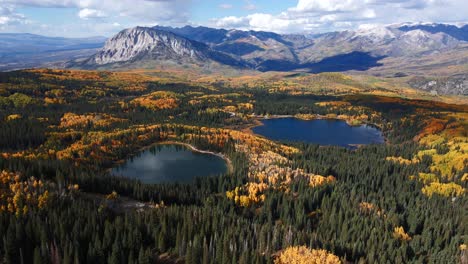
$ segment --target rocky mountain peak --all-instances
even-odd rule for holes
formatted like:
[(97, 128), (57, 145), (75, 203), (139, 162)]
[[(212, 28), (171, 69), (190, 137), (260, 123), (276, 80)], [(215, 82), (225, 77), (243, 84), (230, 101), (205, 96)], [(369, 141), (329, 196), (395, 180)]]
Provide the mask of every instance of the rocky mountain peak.
[(376, 42), (389, 39), (393, 39), (397, 37), (397, 34), (391, 29), (387, 27), (383, 26), (365, 25), (367, 26), (363, 26), (359, 27), (359, 29), (354, 32), (354, 36), (357, 37), (365, 37), (370, 39), (375, 42)]
[(143, 55), (164, 56), (170, 54), (181, 57), (193, 59), (204, 59), (204, 54), (199, 50), (205, 48), (203, 44), (191, 41), (166, 31), (158, 30), (153, 28), (139, 27), (133, 27), (135, 28), (125, 29), (107, 41), (104, 46), (94, 57), (94, 62), (99, 65), (120, 62), (127, 62)]

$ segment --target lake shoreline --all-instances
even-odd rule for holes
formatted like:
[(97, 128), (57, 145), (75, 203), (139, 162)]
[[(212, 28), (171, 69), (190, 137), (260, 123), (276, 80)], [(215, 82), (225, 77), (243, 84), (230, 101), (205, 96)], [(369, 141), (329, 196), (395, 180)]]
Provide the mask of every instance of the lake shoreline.
[(181, 145), (186, 147), (192, 151), (199, 153), (213, 155), (221, 158), (225, 161), (227, 165), (228, 173), (232, 173), (234, 170), (234, 166), (233, 168), (232, 162), (227, 156), (222, 153), (217, 153), (212, 151), (202, 150), (199, 149), (192, 145), (188, 143), (175, 141), (165, 141), (158, 143), (152, 145)]
[[(368, 125), (379, 129), (383, 133), (381, 125), (373, 123), (365, 122), (360, 123), (362, 124), (351, 124), (351, 120), (343, 118), (335, 117), (328, 117), (323, 115), (315, 114), (309, 118), (305, 118), (297, 115), (267, 115), (269, 116), (256, 115), (252, 117), (254, 123), (249, 125), (239, 130), (246, 133), (257, 135), (251, 130), (256, 127), (264, 125), (265, 124), (260, 121), (264, 120), (275, 119), (288, 118), (294, 118), (300, 120), (308, 121), (317, 120), (330, 120), (345, 121), (349, 126), (356, 127), (363, 125)], [(387, 141), (384, 136), (385, 142)]]
[(357, 120), (361, 123), (357, 124), (353, 124), (352, 121), (354, 120), (347, 118), (340, 118), (339, 116), (333, 117), (317, 114), (298, 114), (294, 115), (282, 115), (260, 116), (253, 116), (258, 120), (278, 119), (281, 118), (295, 118), (301, 120), (309, 121), (316, 120), (335, 120), (344, 121), (350, 126), (357, 127), (355, 126), (368, 125), (373, 126), (382, 130), (382, 126), (378, 124)]
[(212, 151), (204, 150), (199, 149), (192, 145), (188, 143), (178, 141), (174, 141), (171, 140), (167, 141), (163, 141), (154, 143), (140, 148), (136, 151), (127, 157), (123, 159), (118, 160), (114, 162), (114, 166), (111, 167), (105, 170), (110, 173), (111, 173), (114, 168), (125, 163), (128, 159), (135, 156), (139, 153), (158, 145), (179, 145), (184, 146), (191, 150), (192, 151), (204, 154), (209, 154), (214, 155), (221, 158), (226, 162), (227, 172), (227, 173), (231, 173), (234, 172), (234, 165), (232, 165), (232, 161), (227, 156), (222, 153), (217, 153)]
[[(339, 121), (344, 122), (350, 127), (366, 127), (375, 129), (379, 131), (382, 142), (376, 144), (389, 144), (388, 140), (383, 133), (382, 126), (377, 124), (367, 122), (359, 121), (362, 122), (358, 124), (354, 123), (353, 125), (349, 119), (337, 117), (333, 117), (321, 115), (316, 115), (307, 115), (303, 116), (297, 115), (270, 115), (264, 116), (260, 115), (254, 116), (251, 123), (243, 128), (240, 129), (242, 132), (251, 134), (257, 136), (263, 137), (267, 139), (272, 140), (272, 139), (260, 134), (258, 134), (253, 130), (258, 127), (264, 126), (266, 120), (283, 119), (294, 119), (300, 121), (328, 120), (329, 121)], [(361, 143), (354, 144), (348, 144), (347, 146), (351, 147), (354, 149), (358, 149), (366, 145)], [(318, 144), (322, 147), (327, 145), (322, 145)]]
[(137, 155), (137, 154), (147, 150), (151, 148), (152, 147), (159, 145), (171, 145), (169, 144), (177, 145), (181, 145), (186, 147), (192, 151), (204, 154), (209, 154), (217, 156), (221, 158), (226, 162), (227, 168), (227, 173), (231, 173), (234, 172), (234, 167), (231, 160), (225, 155), (222, 153), (217, 153), (210, 151), (201, 150), (192, 145), (188, 143), (176, 141), (160, 141), (162, 142), (157, 142), (140, 148), (134, 153), (123, 159), (118, 160), (114, 162), (114, 166), (111, 167), (105, 170), (111, 174), (112, 170), (120, 165), (124, 164), (128, 159)]

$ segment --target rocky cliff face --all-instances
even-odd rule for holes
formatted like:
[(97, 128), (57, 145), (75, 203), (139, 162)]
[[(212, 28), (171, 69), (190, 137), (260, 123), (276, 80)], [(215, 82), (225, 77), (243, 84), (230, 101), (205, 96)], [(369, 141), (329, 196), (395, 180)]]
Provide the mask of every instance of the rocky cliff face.
[(141, 65), (150, 65), (171, 63), (182, 64), (192, 64), (218, 63), (235, 67), (245, 67), (244, 63), (240, 62), (228, 54), (213, 50), (206, 44), (192, 40), (186, 38), (167, 31), (144, 27), (134, 27), (136, 28), (127, 29), (120, 32), (106, 42), (103, 48), (89, 59), (79, 63), (71, 63), (70, 67), (94, 68), (111, 65), (129, 66), (134, 63), (138, 63)]
[(464, 74), (462, 75), (457, 75), (448, 77), (434, 78), (418, 77), (414, 77), (407, 82), (414, 88), (422, 90), (435, 94), (445, 94), (464, 95), (468, 95), (468, 74)]
[(178, 36), (172, 33), (143, 27), (137, 27), (122, 31), (107, 41), (104, 46), (92, 59), (93, 62), (99, 65), (121, 62), (128, 62), (137, 59), (145, 58), (145, 57), (154, 59), (158, 58), (165, 59), (202, 61), (208, 59), (205, 53), (208, 48), (204, 45)]

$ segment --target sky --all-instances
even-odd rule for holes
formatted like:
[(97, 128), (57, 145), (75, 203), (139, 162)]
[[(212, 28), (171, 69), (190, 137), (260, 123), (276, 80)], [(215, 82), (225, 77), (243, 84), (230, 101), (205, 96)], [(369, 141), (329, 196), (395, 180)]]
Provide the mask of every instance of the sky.
[(77, 37), (100, 36), (110, 36), (127, 27), (161, 25), (168, 26), (182, 26), (186, 25), (214, 27), (218, 28), (271, 31), (279, 33), (317, 33), (353, 29), (366, 25), (382, 25), (409, 22), (468, 23), (468, 0), (0, 0), (0, 33), (31, 33), (52, 36)]

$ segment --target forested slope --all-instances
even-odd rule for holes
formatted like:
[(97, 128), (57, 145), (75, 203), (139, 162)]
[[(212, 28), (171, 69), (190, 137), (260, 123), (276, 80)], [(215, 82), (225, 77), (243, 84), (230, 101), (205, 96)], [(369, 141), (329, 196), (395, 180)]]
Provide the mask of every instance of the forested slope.
[[(292, 257), (299, 260), (306, 258), (326, 259), (333, 263), (454, 263), (467, 261), (467, 191), (468, 170), (467, 105), (384, 96), (384, 91), (348, 80), (337, 84), (327, 79), (322, 89), (283, 85), (281, 89), (264, 84), (256, 87), (229, 85), (224, 82), (188, 82), (132, 73), (36, 70), (0, 74), (0, 235), (0, 262), (7, 263), (269, 263), (287, 263)], [(172, 184), (150, 185), (109, 175), (108, 169), (147, 146), (164, 140), (190, 143), (200, 149), (222, 152), (232, 161), (234, 170), (220, 177), (198, 178), (195, 184)], [(362, 146), (356, 150), (300, 143), (274, 142), (252, 134), (248, 128), (257, 123), (257, 115), (292, 115), (302, 118), (326, 117), (343, 119), (354, 124), (367, 123), (379, 126), (387, 139), (387, 144)], [(344, 84), (355, 88), (346, 94)], [(338, 91), (327, 86), (343, 88)]]

